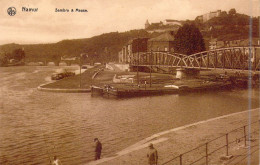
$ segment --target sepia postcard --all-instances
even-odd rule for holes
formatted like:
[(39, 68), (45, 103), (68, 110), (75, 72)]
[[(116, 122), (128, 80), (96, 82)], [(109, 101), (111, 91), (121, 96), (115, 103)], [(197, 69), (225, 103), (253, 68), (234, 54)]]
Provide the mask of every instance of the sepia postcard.
[(72, 0), (0, 0), (0, 7), (0, 160), (0, 165), (170, 165), (259, 165), (259, 127), (260, 99), (259, 95), (260, 45), (260, 0), (254, 0)]

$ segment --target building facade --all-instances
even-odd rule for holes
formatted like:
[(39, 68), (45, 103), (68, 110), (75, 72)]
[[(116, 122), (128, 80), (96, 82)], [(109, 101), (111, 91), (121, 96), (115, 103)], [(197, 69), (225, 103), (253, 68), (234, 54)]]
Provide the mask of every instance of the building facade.
[(211, 19), (215, 17), (219, 17), (221, 13), (221, 10), (216, 10), (218, 11), (215, 11), (208, 13), (202, 15), (197, 17), (197, 19), (204, 23), (205, 22), (206, 22)]
[(166, 20), (155, 23), (149, 23), (148, 20), (146, 20), (145, 25), (145, 30), (150, 33), (152, 33), (156, 32), (161, 33), (170, 31), (174, 31), (176, 32), (182, 25), (184, 21), (173, 20), (171, 19), (166, 19)]
[(182, 26), (182, 23), (181, 22), (176, 20), (167, 19), (163, 21), (163, 24), (166, 25), (173, 25)]
[(252, 46), (260, 46), (260, 39), (258, 38), (252, 38), (252, 41), (251, 44), (249, 39), (229, 40), (227, 40), (223, 41), (215, 39), (212, 39), (209, 43), (209, 50), (220, 49), (218, 48), (233, 47), (246, 47), (251, 45)]
[(209, 50), (220, 49), (218, 48), (223, 48), (225, 45), (224, 41), (219, 41), (216, 39), (211, 39), (209, 42)]
[(147, 52), (148, 39), (150, 38), (136, 38), (131, 40), (124, 46), (123, 47), (121, 51), (120, 50), (118, 54), (119, 58), (119, 63), (130, 63), (131, 57), (132, 59), (132, 54), (134, 53), (143, 52)]
[(174, 52), (174, 46), (173, 48), (174, 43), (173, 45), (174, 37), (173, 32), (167, 32), (163, 34), (158, 36), (159, 37), (152, 38), (148, 40), (148, 51), (153, 51), (170, 52)]
[(174, 43), (173, 45), (174, 39), (174, 34), (171, 30), (170, 32), (166, 32), (154, 38), (148, 39), (150, 38), (138, 38), (131, 40), (125, 45), (123, 46), (122, 50), (118, 52), (119, 62), (119, 63), (128, 64), (132, 61), (134, 60), (134, 55), (135, 55), (139, 52), (149, 52), (153, 51), (154, 52), (174, 52)]

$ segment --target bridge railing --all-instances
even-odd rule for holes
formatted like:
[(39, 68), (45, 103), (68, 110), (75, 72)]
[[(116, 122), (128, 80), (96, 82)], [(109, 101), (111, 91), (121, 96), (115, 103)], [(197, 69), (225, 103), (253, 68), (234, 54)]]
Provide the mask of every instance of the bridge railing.
[[(247, 146), (249, 141), (254, 140), (254, 137), (258, 136), (259, 132), (259, 124), (260, 119), (251, 123), (235, 129), (227, 133), (210, 140), (205, 143), (183, 153), (182, 153), (163, 163), (161, 165), (175, 164), (176, 165), (191, 165), (199, 163), (209, 165), (213, 160), (214, 162), (213, 157), (218, 157), (224, 154), (228, 158), (231, 154), (230, 149), (235, 146), (241, 144), (242, 142), (244, 146)], [(252, 131), (247, 131), (247, 129), (249, 130), (249, 126)]]

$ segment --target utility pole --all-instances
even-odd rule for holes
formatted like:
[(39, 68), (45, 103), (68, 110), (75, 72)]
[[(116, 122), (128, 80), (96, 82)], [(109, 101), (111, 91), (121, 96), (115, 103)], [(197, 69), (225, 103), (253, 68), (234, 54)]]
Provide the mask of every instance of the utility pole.
[(139, 33), (138, 31), (137, 45), (137, 52), (138, 50), (137, 59), (137, 83), (139, 86)]
[(151, 60), (153, 56), (152, 55), (152, 50), (153, 42), (152, 40), (151, 47), (151, 53), (149, 61), (150, 65), (150, 88), (152, 85), (152, 74), (151, 76), (152, 68), (152, 60)]
[(81, 73), (82, 71), (81, 72), (82, 68), (82, 57), (85, 56), (83, 57), (87, 57), (89, 56), (85, 53), (81, 53), (80, 56), (80, 89), (82, 86), (82, 80)]
[(80, 55), (80, 89), (82, 87), (81, 76), (82, 61), (81, 62), (82, 58), (81, 60), (83, 54), (82, 52)]

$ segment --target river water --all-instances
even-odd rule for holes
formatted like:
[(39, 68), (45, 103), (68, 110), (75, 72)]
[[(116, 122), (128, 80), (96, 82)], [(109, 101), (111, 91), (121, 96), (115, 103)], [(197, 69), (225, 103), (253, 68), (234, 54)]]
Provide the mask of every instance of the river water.
[(0, 93), (1, 98), (0, 105), (0, 164), (19, 165), (48, 164), (50, 157), (57, 155), (62, 161), (64, 165), (81, 165), (94, 159), (94, 145), (93, 138), (98, 137), (103, 144), (103, 151), (102, 156), (111, 156), (119, 151), (132, 145), (139, 141), (156, 133), (177, 127), (207, 119), (253, 108), (259, 107), (259, 90), (254, 90), (250, 92), (247, 90), (215, 91), (203, 93), (194, 93), (182, 95), (171, 95), (144, 97), (124, 99), (108, 99), (100, 97), (93, 97), (88, 93), (53, 93), (38, 91), (36, 87), (50, 80), (49, 76), (56, 71), (58, 67), (52, 66), (47, 67), (41, 66), (24, 66), (16, 67), (0, 68), (0, 80), (1, 84)]

